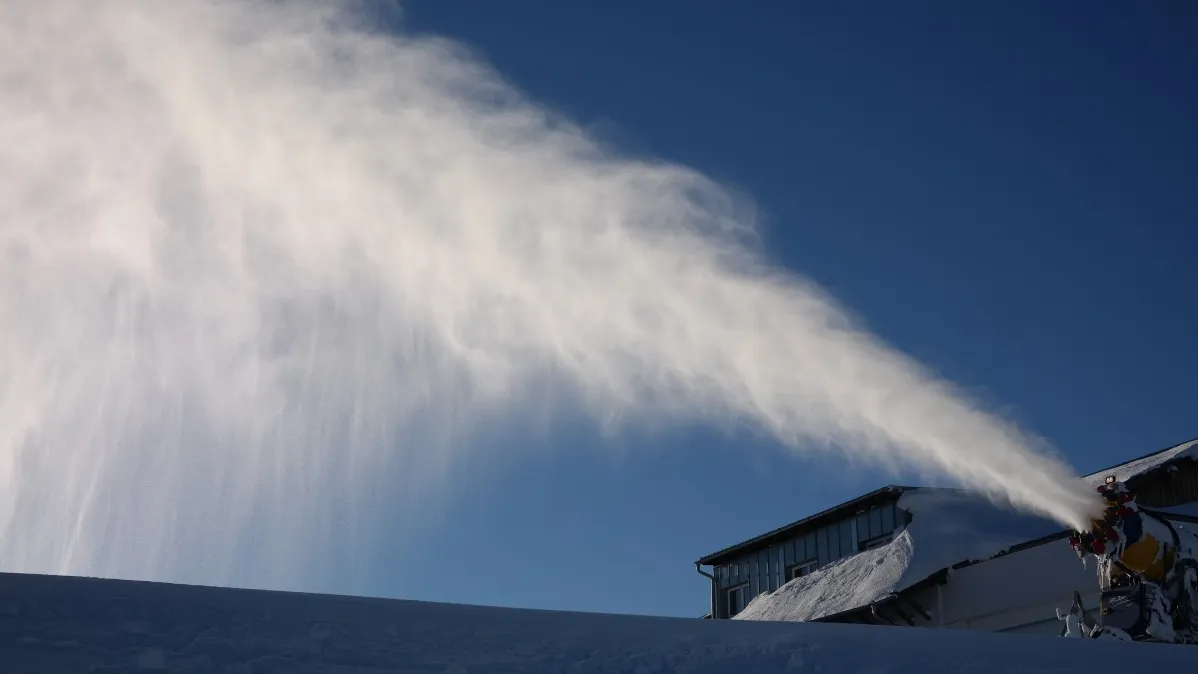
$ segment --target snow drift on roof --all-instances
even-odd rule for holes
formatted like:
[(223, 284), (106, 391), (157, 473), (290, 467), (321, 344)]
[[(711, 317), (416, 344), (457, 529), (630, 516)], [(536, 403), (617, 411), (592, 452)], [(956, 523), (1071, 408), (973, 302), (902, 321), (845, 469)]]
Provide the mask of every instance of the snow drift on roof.
[(904, 531), (887, 545), (859, 553), (787, 583), (773, 593), (764, 593), (757, 596), (733, 619), (740, 620), (791, 621), (808, 621), (870, 604), (891, 594), (902, 581), (914, 554), (912, 540), (908, 531)]
[(1170, 461), (1182, 459), (1189, 459), (1198, 460), (1198, 440), (1193, 440), (1178, 445), (1172, 448), (1111, 468), (1088, 475), (1085, 479), (1095, 486), (1102, 484), (1107, 476), (1114, 474), (1119, 481), (1126, 481), (1136, 476), (1150, 471)]
[(941, 570), (960, 562), (988, 559), (1015, 545), (1063, 531), (1057, 523), (997, 506), (976, 493), (961, 490), (921, 488), (907, 491), (900, 497), (898, 505), (912, 514), (912, 522), (887, 545), (846, 558), (786, 584), (773, 593), (764, 593), (755, 598), (735, 619), (758, 620), (808, 621), (864, 606), (910, 587)]

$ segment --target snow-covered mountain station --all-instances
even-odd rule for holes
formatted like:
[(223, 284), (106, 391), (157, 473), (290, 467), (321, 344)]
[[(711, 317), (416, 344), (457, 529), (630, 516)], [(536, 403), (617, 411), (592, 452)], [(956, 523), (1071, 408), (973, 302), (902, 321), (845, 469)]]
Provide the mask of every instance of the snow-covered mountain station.
[[(1056, 610), (1067, 611), (1077, 593), (1087, 607), (1099, 607), (1102, 588), (1093, 561), (1084, 566), (1070, 545), (1068, 532), (1052, 521), (1004, 509), (971, 492), (949, 489), (888, 486), (701, 558), (695, 563), (698, 571), (711, 579), (711, 612), (707, 617), (754, 621), (806, 621), (956, 628), (1010, 633), (1059, 634), (1063, 627)], [(1112, 476), (1137, 494), (1139, 505), (1161, 515), (1174, 526), (1198, 532), (1198, 440), (1193, 440), (1091, 474), (1085, 478), (1097, 487)]]

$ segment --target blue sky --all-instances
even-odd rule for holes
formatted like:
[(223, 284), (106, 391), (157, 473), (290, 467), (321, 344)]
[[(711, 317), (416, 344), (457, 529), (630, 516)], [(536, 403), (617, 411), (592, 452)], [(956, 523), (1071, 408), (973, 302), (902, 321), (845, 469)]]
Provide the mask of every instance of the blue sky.
[[(770, 255), (828, 288), (885, 338), (1051, 440), (1084, 473), (1197, 435), (1198, 321), (1191, 310), (1198, 281), (1198, 189), (1198, 48), (1192, 47), (1198, 7), (1189, 3), (1083, 3), (943, 2), (740, 3), (411, 0), (405, 4), (407, 28), (464, 40), (532, 98), (570, 115), (629, 152), (658, 156), (690, 165), (748, 192), (762, 209)], [(706, 584), (691, 565), (701, 555), (895, 480), (882, 473), (846, 470), (834, 460), (798, 458), (771, 444), (694, 429), (667, 436), (622, 438), (614, 449), (589, 436), (554, 435), (518, 458), (466, 467), (457, 478), (458, 489), (430, 533), (403, 546), (419, 551), (391, 570), (382, 559), (369, 593), (433, 600), (562, 609), (700, 616), (707, 609)]]

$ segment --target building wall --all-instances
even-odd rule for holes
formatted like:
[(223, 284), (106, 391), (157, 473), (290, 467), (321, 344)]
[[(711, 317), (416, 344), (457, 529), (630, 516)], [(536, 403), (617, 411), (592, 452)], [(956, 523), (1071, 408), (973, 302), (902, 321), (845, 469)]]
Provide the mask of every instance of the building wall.
[[(1055, 608), (1068, 609), (1075, 589), (1081, 592), (1085, 606), (1097, 611), (1099, 591), (1094, 563), (1085, 569), (1064, 538), (957, 570), (946, 585), (916, 593), (916, 599), (928, 607), (941, 606), (931, 623), (938, 626), (941, 613), (944, 627), (1020, 633), (1057, 634), (1062, 626), (1055, 616)], [(716, 579), (714, 618), (730, 618), (761, 593), (774, 591), (788, 580), (787, 570), (799, 564), (813, 562), (811, 570), (859, 552), (866, 545), (884, 541), (907, 523), (909, 515), (891, 503), (858, 515), (833, 522), (713, 568)], [(1198, 502), (1198, 461), (1181, 461), (1176, 467), (1151, 473), (1129, 483), (1140, 504), (1153, 509)], [(730, 604), (729, 589), (742, 588), (734, 598)]]
[[(892, 503), (871, 508), (854, 516), (831, 522), (800, 535), (779, 542), (765, 549), (741, 556), (728, 563), (714, 568), (717, 589), (715, 618), (728, 618), (743, 609), (753, 598), (762, 593), (775, 591), (788, 580), (787, 573), (792, 568), (810, 563), (810, 571), (856, 553), (865, 548), (884, 541), (906, 522), (907, 514)], [(732, 588), (743, 588), (730, 595)]]
[(1096, 565), (1092, 559), (1083, 565), (1065, 538), (1061, 538), (953, 571), (945, 585), (919, 592), (915, 598), (931, 610), (933, 619), (928, 626), (1012, 633), (1057, 635), (1063, 626), (1056, 616), (1056, 608), (1066, 612), (1072, 604), (1074, 590), (1079, 592), (1085, 607), (1098, 617), (1100, 588)]
[(1055, 609), (1068, 610), (1072, 603), (1074, 590), (1079, 591), (1087, 607), (1097, 611), (1099, 587), (1096, 565), (1092, 561), (1085, 567), (1069, 545), (1067, 539), (1063, 538), (959, 569), (950, 574), (947, 584), (941, 587), (938, 605), (943, 627), (1003, 632), (1057, 634), (1062, 626), (1056, 618)]
[(1148, 508), (1161, 508), (1181, 505), (1198, 501), (1198, 461), (1181, 461), (1174, 466), (1151, 474), (1142, 479), (1129, 481), (1128, 487), (1136, 493), (1137, 502)]

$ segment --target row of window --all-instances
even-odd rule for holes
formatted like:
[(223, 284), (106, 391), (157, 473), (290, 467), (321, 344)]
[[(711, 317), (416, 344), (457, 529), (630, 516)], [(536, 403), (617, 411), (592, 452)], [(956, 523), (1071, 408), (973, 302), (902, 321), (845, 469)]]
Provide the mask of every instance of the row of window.
[(758, 594), (775, 591), (779, 586), (793, 579), (810, 573), (822, 566), (864, 550), (884, 544), (891, 539), (894, 531), (902, 526), (901, 511), (891, 504), (873, 508), (772, 546), (768, 549), (746, 555), (730, 564), (715, 568), (718, 587), (723, 591), (728, 617), (736, 615)]

